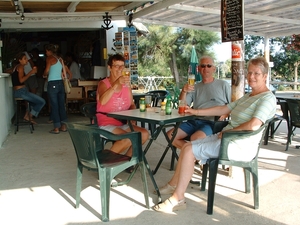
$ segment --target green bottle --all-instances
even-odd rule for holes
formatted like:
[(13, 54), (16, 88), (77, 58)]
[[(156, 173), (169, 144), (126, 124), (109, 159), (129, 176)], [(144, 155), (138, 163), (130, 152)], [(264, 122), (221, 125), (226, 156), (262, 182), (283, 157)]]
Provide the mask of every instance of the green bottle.
[(171, 97), (169, 96), (167, 97), (166, 108), (166, 115), (171, 115), (172, 113), (172, 104)]
[(145, 98), (140, 98), (140, 103), (139, 101), (140, 106), (139, 109), (140, 107), (140, 112), (145, 112), (146, 110)]

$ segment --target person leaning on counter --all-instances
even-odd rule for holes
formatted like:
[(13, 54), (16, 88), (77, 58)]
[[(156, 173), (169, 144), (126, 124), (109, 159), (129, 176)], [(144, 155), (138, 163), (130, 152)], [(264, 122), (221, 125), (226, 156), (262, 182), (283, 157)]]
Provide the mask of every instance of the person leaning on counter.
[[(119, 54), (111, 55), (108, 61), (108, 68), (110, 73), (108, 77), (102, 80), (98, 83), (97, 94), (96, 98), (97, 102), (97, 120), (99, 128), (110, 131), (115, 134), (122, 134), (127, 132), (131, 132), (129, 125), (118, 120), (107, 116), (106, 114), (110, 112), (122, 111), (124, 110), (135, 109), (136, 107), (133, 100), (132, 91), (130, 85), (130, 76), (122, 76), (122, 72), (125, 66), (124, 67), (125, 60), (123, 56)], [(127, 139), (126, 139), (115, 142), (111, 148), (111, 151), (118, 153), (123, 153), (131, 157), (132, 153), (130, 146), (131, 146), (131, 142)], [(148, 140), (149, 134), (147, 130), (133, 124), (133, 130), (141, 132), (142, 136), (142, 143), (144, 143)]]

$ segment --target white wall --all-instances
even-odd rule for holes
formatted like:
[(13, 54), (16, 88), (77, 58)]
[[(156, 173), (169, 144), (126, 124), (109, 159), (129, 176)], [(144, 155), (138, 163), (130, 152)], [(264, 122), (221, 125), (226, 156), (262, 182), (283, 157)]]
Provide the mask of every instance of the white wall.
[(11, 128), (12, 127), (11, 120), (14, 114), (13, 93), (10, 75), (6, 74), (0, 73), (0, 147), (1, 147), (6, 139), (7, 135), (8, 135)]

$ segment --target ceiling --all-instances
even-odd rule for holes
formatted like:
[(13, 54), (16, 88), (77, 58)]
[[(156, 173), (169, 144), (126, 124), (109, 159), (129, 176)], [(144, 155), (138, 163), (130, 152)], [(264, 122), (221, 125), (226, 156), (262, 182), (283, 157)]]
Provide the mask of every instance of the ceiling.
[[(161, 0), (155, 1), (127, 0), (109, 0), (111, 1), (87, 0), (78, 1), (72, 0), (17, 0), (21, 10), (21, 15), (16, 15), (16, 10), (14, 4), (15, 0), (0, 0), (0, 13), (1, 25), (0, 30), (11, 31), (49, 30), (92, 29), (100, 28), (103, 24), (103, 17), (107, 11), (112, 20), (120, 20), (129, 19), (128, 15), (132, 14), (133, 18), (133, 22), (138, 22), (196, 29), (206, 30), (220, 32), (220, 8), (221, 0)], [(296, 34), (300, 34), (300, 0), (244, 0), (244, 34), (256, 35), (268, 37), (275, 37)], [(21, 20), (23, 10), (25, 19)], [(236, 0), (227, 0), (228, 3)]]

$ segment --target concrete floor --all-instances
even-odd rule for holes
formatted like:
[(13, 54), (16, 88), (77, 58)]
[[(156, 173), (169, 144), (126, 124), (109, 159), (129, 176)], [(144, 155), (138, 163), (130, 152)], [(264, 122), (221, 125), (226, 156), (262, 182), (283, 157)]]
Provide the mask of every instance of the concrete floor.
[[(9, 135), (0, 150), (0, 225), (16, 225), (20, 224), (37, 225), (73, 225), (86, 224), (91, 225), (102, 224), (99, 186), (96, 173), (84, 171), (80, 207), (75, 210), (75, 201), (76, 161), (75, 153), (68, 133), (61, 133), (57, 135), (47, 133), (53, 126), (47, 123), (47, 117), (41, 117), (36, 120), (39, 124), (35, 126), (34, 134), (30, 134), (28, 127), (21, 127), (17, 134), (13, 134), (13, 126)], [(295, 144), (300, 141), (300, 134), (296, 135), (289, 151), (285, 152), (286, 132), (286, 125), (284, 121), (274, 139), (270, 140), (268, 146), (262, 146), (259, 156), (260, 206), (259, 210), (253, 210), (253, 194), (243, 194), (244, 186), (242, 169), (233, 168), (233, 177), (228, 177), (219, 173), (217, 180), (214, 209), (214, 215), (206, 215), (206, 209), (207, 191), (201, 193), (198, 186), (190, 184), (186, 192), (187, 210), (171, 214), (164, 214), (145, 208), (145, 204), (139, 175), (137, 174), (129, 185), (111, 189), (110, 212), (110, 221), (106, 224), (221, 224), (299, 224), (300, 218), (300, 191), (300, 165), (299, 161), (300, 150), (295, 148)], [(146, 156), (152, 169), (154, 168), (166, 144), (163, 135), (154, 143)], [(173, 174), (169, 169), (170, 161), (169, 153), (155, 176), (158, 186), (164, 185)], [(154, 189), (149, 178), (148, 182), (151, 207), (157, 202), (157, 196), (152, 193)], [(69, 121), (89, 122), (87, 118), (79, 115), (69, 114)], [(128, 174), (122, 172), (116, 179), (125, 179)], [(199, 177), (196, 173), (194, 179)], [(168, 196), (163, 196), (164, 201)]]

